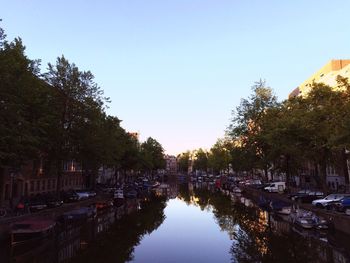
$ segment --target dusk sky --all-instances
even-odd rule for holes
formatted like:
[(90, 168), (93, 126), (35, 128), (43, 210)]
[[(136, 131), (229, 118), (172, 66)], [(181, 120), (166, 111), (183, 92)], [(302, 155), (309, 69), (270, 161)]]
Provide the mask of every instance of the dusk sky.
[(126, 130), (140, 132), (142, 140), (150, 136), (158, 140), (169, 154), (176, 154), (189, 149), (210, 148), (218, 138), (223, 136), (231, 117), (231, 112), (239, 103), (241, 98), (247, 98), (251, 93), (251, 87), (259, 78), (266, 79), (268, 85), (273, 88), (279, 99), (285, 99), (292, 90), (331, 59), (350, 59), (350, 22), (349, 17), (350, 1), (295, 0), (291, 1), (233, 0), (98, 0), (62, 0), (58, 1), (30, 0), (0, 0), (1, 8), (0, 17), (3, 21), (0, 25), (5, 30), (9, 40), (20, 35), (27, 48), (27, 54), (31, 59), (42, 58), (42, 71), (45, 73), (47, 62), (54, 63), (57, 56), (64, 54), (69, 61), (74, 63), (82, 70), (91, 70), (100, 86), (112, 101), (107, 112), (123, 120), (122, 125)]

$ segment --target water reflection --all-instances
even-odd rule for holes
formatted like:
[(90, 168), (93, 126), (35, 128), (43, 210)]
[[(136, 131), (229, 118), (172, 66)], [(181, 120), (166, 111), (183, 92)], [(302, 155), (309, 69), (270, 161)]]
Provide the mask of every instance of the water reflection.
[(0, 239), (0, 256), (1, 262), (31, 262), (54, 262), (59, 263), (77, 262), (86, 263), (99, 261), (120, 263), (131, 262), (202, 262), (312, 262), (331, 262), (342, 263), (349, 262), (350, 240), (349, 236), (329, 231), (305, 230), (290, 223), (288, 216), (275, 215), (262, 210), (251, 200), (241, 195), (217, 190), (214, 185), (207, 183), (189, 183), (185, 183), (164, 185), (152, 195), (142, 200), (129, 200), (123, 207), (111, 207), (99, 210), (96, 215), (72, 221), (65, 219), (58, 220), (54, 236), (40, 247), (35, 247), (41, 253), (32, 253), (30, 258), (15, 257), (11, 251), (8, 239)]
[(225, 192), (219, 192), (212, 189), (210, 185), (204, 183), (189, 186), (187, 193), (184, 187), (180, 193), (185, 201), (198, 206), (204, 211), (207, 207), (211, 207), (217, 223), (221, 229), (227, 232), (232, 240), (232, 245), (230, 251), (232, 262), (349, 262), (349, 243), (350, 237), (344, 234), (341, 239), (341, 234), (330, 231), (326, 232), (315, 230), (305, 230), (291, 224), (286, 217), (271, 214), (258, 208), (252, 201), (240, 195), (225, 195)]
[(140, 204), (140, 209), (132, 212), (127, 216), (123, 217), (104, 234), (98, 237), (89, 247), (89, 249), (84, 251), (74, 258), (74, 262), (82, 262), (86, 263), (91, 262), (96, 262), (97, 259), (102, 262), (108, 262), (123, 263), (133, 259), (133, 255), (134, 247), (139, 244), (143, 237), (157, 229), (161, 225), (165, 218), (163, 211), (166, 204), (166, 199), (159, 197), (157, 198), (153, 198), (146, 202), (142, 201)]

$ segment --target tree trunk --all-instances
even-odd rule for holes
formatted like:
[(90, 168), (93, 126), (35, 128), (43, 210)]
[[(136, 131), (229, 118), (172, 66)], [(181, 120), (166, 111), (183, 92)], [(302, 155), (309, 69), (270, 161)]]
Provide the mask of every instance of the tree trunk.
[(2, 167), (0, 167), (0, 206), (4, 205), (3, 204), (4, 188), (4, 176), (5, 176), (4, 172), (4, 168)]
[(320, 182), (321, 187), (324, 192), (326, 193), (328, 191), (327, 182), (326, 184), (327, 172), (327, 150), (325, 149), (323, 149), (321, 155), (322, 153), (321, 159), (320, 163), (319, 161), (320, 172), (319, 176)]
[(345, 185), (348, 186), (349, 184), (349, 174), (347, 160), (348, 159), (345, 147), (341, 152), (342, 156), (342, 162), (344, 177), (345, 181)]
[(265, 181), (267, 182), (268, 180), (268, 165), (265, 165), (264, 168)]
[(286, 178), (287, 184), (289, 187), (290, 179), (290, 157), (288, 153), (286, 156)]
[(57, 174), (56, 176), (57, 180), (56, 185), (56, 193), (59, 197), (60, 195), (61, 188), (62, 176), (62, 163), (59, 159), (57, 162), (56, 160), (56, 170)]

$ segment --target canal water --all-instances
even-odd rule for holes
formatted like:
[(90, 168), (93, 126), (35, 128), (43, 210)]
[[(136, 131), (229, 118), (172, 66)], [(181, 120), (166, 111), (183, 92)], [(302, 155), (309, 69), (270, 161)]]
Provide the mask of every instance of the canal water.
[[(21, 261), (21, 257), (17, 257), (17, 262), (56, 262), (78, 263), (101, 262), (125, 263), (129, 262), (142, 263), (166, 263), (181, 262), (185, 263), (198, 262), (202, 263), (211, 262), (325, 262), (343, 263), (349, 262), (350, 242), (350, 237), (330, 230), (325, 231), (305, 230), (297, 227), (290, 223), (287, 217), (271, 214), (258, 208), (253, 201), (238, 195), (229, 195), (215, 190), (213, 186), (205, 183), (198, 184), (183, 183), (170, 185), (162, 191), (141, 200), (130, 200), (122, 207), (108, 209), (100, 212), (80, 226), (58, 229), (50, 242), (50, 248), (42, 249), (39, 255), (33, 255)], [(6, 240), (2, 240), (0, 244), (0, 262), (14, 262), (10, 247)]]
[(230, 262), (230, 254), (229, 254), (231, 243), (232, 243), (227, 232), (221, 230), (218, 224), (216, 224), (211, 206), (206, 207), (203, 211), (200, 207), (193, 204), (187, 204), (182, 200), (177, 198), (168, 201), (167, 206), (164, 211), (165, 219), (163, 223), (156, 231), (145, 237), (139, 245), (135, 248), (134, 259), (128, 262), (146, 263), (163, 262), (173, 263), (178, 262)]

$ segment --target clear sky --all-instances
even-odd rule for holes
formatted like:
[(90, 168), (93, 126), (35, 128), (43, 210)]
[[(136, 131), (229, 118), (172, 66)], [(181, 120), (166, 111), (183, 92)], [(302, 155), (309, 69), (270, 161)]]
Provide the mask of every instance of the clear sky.
[(223, 136), (231, 116), (231, 110), (237, 106), (241, 99), (249, 96), (252, 84), (261, 78), (266, 80), (280, 99), (286, 98), (288, 93), (332, 58), (350, 58), (350, 1), (329, 0), (269, 0), (87, 0), (62, 0), (58, 1), (36, 0), (0, 0), (0, 16), (3, 20), (1, 26), (5, 29), (9, 39), (19, 36), (24, 40), (29, 58), (41, 58), (44, 71), (48, 62), (53, 62), (62, 54), (82, 70), (91, 70), (100, 86), (112, 100), (108, 113), (123, 119), (122, 126), (129, 131), (140, 131), (142, 141), (150, 135), (164, 146), (167, 153), (176, 154), (186, 150), (202, 147), (207, 148), (214, 144), (217, 138)]

